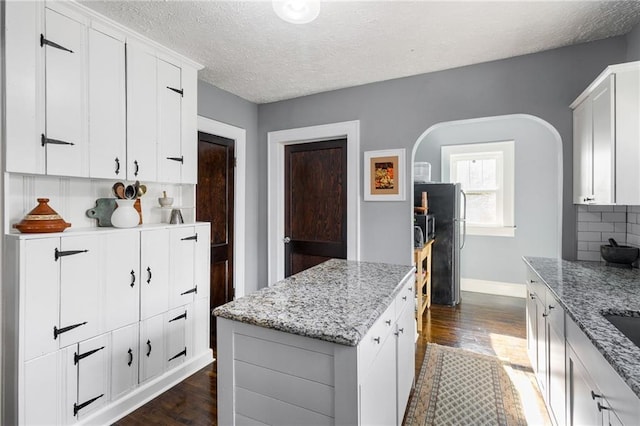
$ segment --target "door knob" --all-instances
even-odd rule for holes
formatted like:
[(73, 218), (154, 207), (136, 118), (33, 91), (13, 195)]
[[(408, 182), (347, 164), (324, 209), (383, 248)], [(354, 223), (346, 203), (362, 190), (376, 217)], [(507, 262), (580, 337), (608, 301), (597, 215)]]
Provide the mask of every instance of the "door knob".
[(291, 238), (287, 236), (283, 238), (283, 242), (286, 244), (289, 244), (291, 242)]

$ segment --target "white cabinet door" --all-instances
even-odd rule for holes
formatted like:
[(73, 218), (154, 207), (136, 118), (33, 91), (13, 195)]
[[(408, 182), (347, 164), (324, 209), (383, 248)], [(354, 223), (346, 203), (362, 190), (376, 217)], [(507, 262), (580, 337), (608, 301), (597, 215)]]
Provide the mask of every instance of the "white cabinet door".
[(169, 248), (170, 246), (168, 229), (141, 231), (141, 303), (141, 319), (145, 319), (159, 314), (168, 310), (169, 302)]
[(595, 387), (587, 369), (584, 366), (571, 347), (568, 344), (567, 349), (568, 363), (568, 388), (570, 392), (568, 400), (569, 405), (567, 418), (569, 426), (600, 425), (603, 423), (602, 413), (598, 409), (598, 401), (594, 400), (592, 393), (596, 395), (600, 395), (599, 389)]
[(74, 411), (78, 419), (82, 419), (92, 412), (105, 405), (109, 399), (108, 390), (109, 364), (109, 355), (110, 351), (108, 334), (105, 334), (78, 344), (78, 350), (74, 355), (74, 363), (77, 367), (78, 387), (78, 394), (77, 401), (74, 405)]
[(615, 149), (616, 161), (616, 203), (624, 205), (640, 205), (640, 167), (637, 166), (640, 162), (640, 124), (638, 118), (640, 114), (640, 72), (637, 68), (630, 71), (618, 72), (615, 77), (616, 93), (615, 98), (616, 132), (616, 145)]
[(546, 312), (545, 301), (541, 299), (542, 295), (537, 295), (536, 300), (537, 324), (536, 329), (537, 333), (536, 337), (537, 359), (537, 377), (541, 392), (545, 399), (547, 398), (547, 351), (546, 328)]
[(397, 349), (396, 357), (397, 361), (396, 365), (397, 377), (397, 425), (401, 425), (409, 398), (410, 393), (413, 386), (415, 371), (415, 346), (414, 339), (416, 334), (413, 304), (408, 304), (411, 306), (406, 306), (397, 323)]
[(555, 419), (555, 424), (559, 426), (565, 425), (566, 421), (566, 365), (564, 323), (564, 311), (562, 307), (549, 290), (546, 290), (546, 305), (548, 309), (547, 324), (548, 366), (548, 403), (551, 410), (551, 414)]
[(104, 263), (104, 307), (105, 331), (113, 330), (139, 321), (139, 307), (141, 279), (139, 269), (140, 262), (139, 235), (134, 232), (109, 233), (105, 236)]
[(182, 133), (181, 154), (183, 158), (181, 183), (189, 184), (197, 184), (198, 158), (197, 100), (197, 80), (197, 70), (188, 66), (182, 65), (182, 85), (183, 89), (182, 108)]
[(170, 300), (170, 308), (187, 305), (193, 301), (194, 297), (197, 293), (197, 289), (195, 281), (194, 266), (195, 249), (198, 238), (198, 234), (194, 227), (183, 227), (170, 230)]
[(23, 411), (20, 415), (20, 424), (31, 425), (66, 424), (64, 408), (67, 404), (66, 397), (67, 386), (75, 387), (75, 380), (67, 384), (62, 369), (65, 350), (53, 352), (25, 363), (24, 368), (24, 400)]
[(89, 65), (89, 149), (90, 153), (89, 164), (90, 177), (99, 178), (126, 178), (126, 128), (125, 49), (124, 42), (91, 28), (88, 33), (89, 39), (88, 61)]
[(166, 367), (165, 350), (165, 315), (161, 314), (145, 320), (141, 322), (140, 341), (140, 383), (148, 380), (164, 372)]
[(527, 348), (530, 362), (535, 373), (537, 370), (537, 323), (536, 304), (535, 300), (536, 296), (531, 287), (527, 284), (526, 314), (527, 338)]
[(210, 293), (210, 271), (211, 253), (210, 234), (211, 236), (210, 223), (195, 225), (194, 229), (197, 236), (197, 240), (195, 246), (195, 282), (198, 289), (197, 298), (205, 298), (209, 301)]
[(60, 306), (59, 339), (61, 347), (98, 335), (101, 330), (99, 322), (102, 304), (100, 289), (100, 283), (103, 272), (102, 269), (100, 239), (95, 236), (65, 236), (62, 240), (57, 262), (60, 264)]
[(181, 93), (182, 89), (181, 68), (159, 59), (157, 63), (158, 93), (158, 147), (159, 151), (158, 162), (158, 181), (163, 182), (180, 183), (183, 158), (181, 150), (181, 139), (182, 135), (181, 122), (181, 111), (182, 97)]
[(392, 335), (388, 337), (383, 344), (371, 366), (365, 374), (360, 386), (361, 404), (360, 411), (361, 415), (360, 424), (365, 425), (396, 425), (396, 375), (395, 340)]
[(187, 338), (186, 334), (188, 318), (188, 311), (186, 307), (181, 307), (166, 313), (166, 348), (167, 368), (171, 369), (183, 363), (189, 354), (187, 350)]
[(592, 121), (592, 104), (589, 97), (579, 105), (573, 112), (573, 161), (574, 165), (573, 174), (573, 185), (574, 203), (579, 204), (584, 204), (593, 201), (593, 154)]
[(129, 391), (135, 388), (138, 382), (139, 336), (138, 323), (113, 331), (111, 338), (111, 351), (110, 355), (111, 371), (111, 401), (115, 400)]
[[(193, 351), (188, 351), (188, 356), (199, 355), (210, 348), (210, 329), (211, 319), (213, 318), (209, 304), (209, 299), (198, 298), (194, 303), (194, 316), (191, 322), (193, 326), (193, 332), (191, 334), (193, 338)], [(189, 350), (190, 345), (187, 346)]]
[(58, 350), (58, 340), (54, 338), (54, 326), (58, 326), (59, 316), (59, 272), (58, 263), (55, 259), (55, 253), (60, 241), (59, 237), (29, 240), (24, 242), (24, 250), (21, 254), (24, 258), (23, 265), (25, 296), (25, 322), (24, 326), (25, 338), (25, 361), (38, 356)]
[(600, 204), (615, 202), (614, 196), (615, 156), (615, 130), (614, 126), (615, 120), (614, 100), (615, 92), (615, 75), (611, 75), (596, 88), (591, 96), (593, 112), (593, 189), (596, 202)]
[(45, 12), (45, 39), (57, 45), (47, 44), (45, 50), (46, 68), (46, 132), (43, 138), (46, 148), (46, 173), (53, 175), (76, 176), (88, 176), (87, 158), (88, 150), (86, 135), (86, 48), (86, 30), (84, 25), (57, 12), (47, 8)]
[(127, 180), (157, 181), (157, 81), (156, 59), (153, 54), (137, 46), (128, 44), (126, 49), (127, 91)]

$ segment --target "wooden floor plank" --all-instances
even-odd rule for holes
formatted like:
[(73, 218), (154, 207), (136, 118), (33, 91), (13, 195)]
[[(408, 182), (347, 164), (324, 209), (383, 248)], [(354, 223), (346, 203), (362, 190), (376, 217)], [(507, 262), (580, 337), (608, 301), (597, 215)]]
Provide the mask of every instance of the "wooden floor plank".
[[(423, 314), (423, 330), (417, 341), (416, 362), (416, 375), (424, 358), (427, 343), (431, 342), (443, 345), (463, 348), (476, 352), (496, 356), (525, 371), (531, 371), (526, 348), (525, 300), (515, 298), (464, 292), (462, 296), (462, 303), (455, 307), (434, 305)], [(204, 368), (116, 423), (119, 426), (164, 425), (201, 425), (206, 426), (215, 425), (217, 417), (216, 362)], [(533, 411), (540, 411), (541, 423), (549, 423), (539, 394), (535, 400), (526, 402), (534, 405)]]

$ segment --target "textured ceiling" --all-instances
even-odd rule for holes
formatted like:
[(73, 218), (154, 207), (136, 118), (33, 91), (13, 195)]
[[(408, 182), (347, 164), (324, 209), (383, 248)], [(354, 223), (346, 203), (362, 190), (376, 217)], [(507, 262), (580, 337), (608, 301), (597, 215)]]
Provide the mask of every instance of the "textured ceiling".
[(277, 18), (269, 1), (91, 1), (81, 3), (205, 65), (198, 78), (250, 101), (264, 103), (347, 87), (511, 57), (628, 33), (640, 20), (640, 1), (357, 1), (322, 1), (319, 19), (307, 25), (289, 24)]

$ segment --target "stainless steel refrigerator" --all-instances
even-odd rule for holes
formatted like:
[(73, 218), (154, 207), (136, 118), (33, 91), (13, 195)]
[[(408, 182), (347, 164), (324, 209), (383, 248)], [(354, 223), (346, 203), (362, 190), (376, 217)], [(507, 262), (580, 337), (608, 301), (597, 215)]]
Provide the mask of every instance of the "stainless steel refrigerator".
[(447, 305), (457, 305), (460, 301), (460, 255), (465, 243), (466, 234), (465, 211), (465, 195), (459, 183), (414, 183), (414, 206), (421, 206), (421, 192), (427, 192), (428, 204), (428, 213), (435, 216), (435, 240), (432, 247), (431, 272), (431, 297), (432, 303)]

